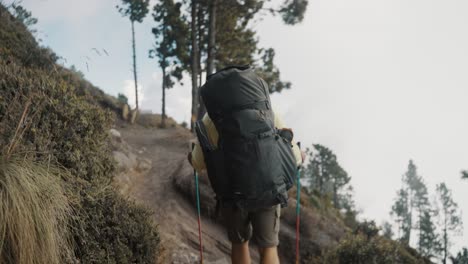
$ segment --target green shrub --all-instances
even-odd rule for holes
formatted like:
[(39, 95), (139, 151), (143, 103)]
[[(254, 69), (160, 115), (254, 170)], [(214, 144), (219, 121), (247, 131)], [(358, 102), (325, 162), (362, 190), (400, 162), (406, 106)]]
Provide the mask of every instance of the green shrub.
[[(121, 197), (110, 185), (114, 171), (114, 161), (109, 148), (109, 130), (114, 121), (112, 111), (102, 109), (102, 99), (95, 99), (93, 93), (100, 94), (99, 90), (86, 88), (87, 82), (56, 66), (54, 71), (47, 70), (35, 63), (25, 64), (14, 60), (8, 61), (0, 60), (0, 150), (7, 160), (11, 156), (21, 157), (35, 161), (44, 161), (64, 167), (72, 176), (63, 180), (67, 197), (75, 213), (72, 217), (69, 232), (72, 239), (74, 257), (81, 263), (155, 263), (159, 241), (157, 230), (151, 220), (151, 213)], [(3, 25), (4, 13), (0, 4), (0, 30), (4, 29)], [(0, 57), (9, 56), (13, 54), (5, 55), (4, 42), (0, 42)], [(102, 98), (107, 98), (112, 105), (112, 97), (102, 94)], [(17, 53), (18, 61), (23, 60), (21, 53)], [(4, 207), (5, 200), (0, 200), (0, 207)], [(53, 262), (29, 262), (33, 263), (55, 263)], [(37, 251), (32, 251), (31, 255), (37, 255)]]
[[(9, 152), (10, 142), (14, 142), (17, 152), (28, 153), (34, 153), (42, 157), (52, 158), (65, 167), (74, 175), (89, 181), (96, 180), (109, 182), (114, 169), (113, 159), (110, 153), (108, 141), (108, 131), (113, 121), (110, 112), (101, 110), (98, 106), (89, 103), (74, 93), (75, 89), (58, 76), (35, 69), (24, 68), (14, 63), (6, 64), (0, 62), (0, 115), (2, 122), (0, 129), (0, 144), (3, 153)], [(21, 138), (17, 132), (18, 125), (21, 129)]]
[(50, 160), (59, 164), (69, 170), (74, 177), (68, 181), (69, 197), (78, 213), (71, 226), (71, 232), (74, 239), (76, 257), (85, 263), (152, 263), (155, 258), (157, 246), (159, 239), (148, 212), (123, 199), (109, 186), (114, 170), (114, 162), (109, 149), (108, 132), (113, 121), (110, 111), (105, 111), (76, 94), (75, 89), (62, 79), (60, 75), (47, 74), (43, 70), (24, 68), (14, 63), (0, 63), (0, 150), (7, 155), (20, 155), (27, 156), (31, 159)]
[(377, 226), (373, 220), (369, 221), (365, 220), (366, 221), (360, 222), (358, 223), (354, 231), (354, 234), (358, 235), (359, 234), (364, 235), (368, 240), (377, 236), (380, 230), (379, 226), (378, 228)]
[(397, 242), (378, 236), (374, 236), (370, 238), (365, 234), (361, 233), (354, 235), (349, 235), (340, 241), (338, 246), (326, 254), (324, 263), (331, 264), (372, 264), (376, 263), (381, 264), (418, 264), (431, 263), (430, 261), (422, 258), (414, 251), (409, 250)]
[(14, 16), (11, 15), (5, 7), (0, 4), (0, 61), (13, 61), (27, 67), (36, 67), (49, 70), (53, 69), (58, 58), (50, 49), (37, 47), (38, 45), (35, 39), (27, 29), (25, 25), (20, 21), (16, 20)]
[(82, 197), (79, 222), (75, 224), (76, 231), (75, 235), (76, 253), (82, 263), (155, 263), (158, 253), (160, 239), (155, 225), (151, 220), (151, 214), (148, 210), (125, 199), (109, 186), (104, 189), (94, 186), (90, 186), (83, 190), (85, 193), (94, 195), (86, 195)]

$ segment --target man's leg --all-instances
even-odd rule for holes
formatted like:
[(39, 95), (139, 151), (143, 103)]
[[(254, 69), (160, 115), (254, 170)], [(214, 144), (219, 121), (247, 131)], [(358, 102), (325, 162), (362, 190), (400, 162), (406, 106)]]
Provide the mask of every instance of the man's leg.
[(269, 247), (267, 248), (259, 248), (260, 255), (261, 259), (261, 264), (280, 264), (277, 249), (277, 247)]
[(249, 264), (251, 263), (250, 258), (249, 245), (249, 241), (242, 243), (232, 243), (232, 244), (231, 256), (232, 264)]
[(227, 231), (229, 239), (232, 244), (231, 255), (231, 259), (233, 264), (250, 264), (249, 241), (252, 236), (252, 225), (251, 227), (248, 211), (239, 208), (233, 207), (221, 208), (221, 213), (224, 220), (224, 225)]
[(276, 206), (269, 207), (256, 210), (252, 213), (251, 217), (253, 229), (253, 238), (259, 247), (259, 251), (261, 258), (261, 264), (279, 264), (279, 259), (277, 249), (279, 242), (280, 217), (281, 211), (280, 204)]

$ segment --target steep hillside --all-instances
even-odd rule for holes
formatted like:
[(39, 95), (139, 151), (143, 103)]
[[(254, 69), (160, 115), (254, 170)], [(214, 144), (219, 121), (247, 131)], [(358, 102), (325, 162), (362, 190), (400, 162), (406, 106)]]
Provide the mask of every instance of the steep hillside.
[[(154, 263), (158, 253), (159, 236), (148, 211), (121, 196), (110, 184), (115, 173), (115, 163), (110, 151), (109, 130), (114, 122), (111, 106), (104, 103), (106, 96), (79, 76), (55, 63), (57, 57), (49, 49), (40, 48), (25, 26), (0, 5), (0, 161), (0, 219), (7, 219), (0, 221), (0, 262), (21, 264), (42, 263)], [(50, 244), (61, 248), (61, 243), (45, 244), (41, 241), (59, 241), (52, 234), (60, 234), (62, 240), (69, 241), (72, 247), (70, 255), (58, 248), (43, 247)], [(54, 200), (58, 208), (71, 208), (68, 214), (59, 214), (61, 210), (51, 211), (44, 217), (43, 209), (54, 208)], [(66, 233), (59, 229), (58, 222), (64, 222), (67, 228)], [(36, 223), (16, 228), (16, 223)], [(44, 187), (42, 178), (53, 182)], [(56, 200), (62, 193), (67, 199)], [(47, 252), (52, 252), (49, 258), (45, 257)], [(55, 186), (55, 191), (45, 191)], [(28, 168), (20, 164), (32, 164)], [(12, 190), (19, 190), (16, 195)]]

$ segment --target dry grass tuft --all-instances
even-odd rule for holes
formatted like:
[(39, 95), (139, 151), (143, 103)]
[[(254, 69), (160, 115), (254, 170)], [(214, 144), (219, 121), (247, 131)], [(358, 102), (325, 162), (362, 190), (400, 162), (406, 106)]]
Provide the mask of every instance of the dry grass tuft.
[(72, 252), (67, 233), (68, 227), (68, 220), (72, 213), (64, 189), (61, 184), (63, 174), (59, 169), (27, 160), (15, 159), (5, 159), (0, 157), (0, 263), (33, 264), (55, 264), (64, 263), (70, 260)]

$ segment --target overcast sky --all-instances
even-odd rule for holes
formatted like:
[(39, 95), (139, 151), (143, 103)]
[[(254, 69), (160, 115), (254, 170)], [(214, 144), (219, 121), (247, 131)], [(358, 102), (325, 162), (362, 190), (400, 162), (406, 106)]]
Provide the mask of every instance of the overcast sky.
[[(468, 208), (468, 181), (460, 181), (460, 170), (468, 168), (468, 15), (468, 1), (458, 0), (309, 0), (309, 6), (304, 23), (293, 27), (283, 25), (280, 19), (267, 17), (255, 25), (262, 46), (275, 48), (282, 78), (293, 83), (292, 89), (273, 96), (273, 103), (287, 122), (296, 132), (296, 137), (307, 145), (318, 143), (328, 146), (337, 154), (339, 161), (352, 177), (358, 207), (363, 210), (362, 217), (373, 219), (380, 223), (385, 219), (390, 219), (389, 212), (409, 160), (413, 159), (433, 195), (437, 183), (444, 181), (453, 191), (453, 196), (461, 209)], [(134, 102), (131, 66), (130, 22), (118, 14), (115, 8), (118, 0), (24, 0), (22, 4), (38, 18), (38, 36), (59, 55), (63, 57), (62, 63), (69, 66), (73, 64), (85, 74), (86, 78), (109, 94), (125, 93)], [(156, 62), (146, 56), (154, 41), (151, 33), (152, 19), (149, 15), (142, 24), (136, 24), (139, 81), (141, 80), (141, 108), (160, 113), (161, 104), (161, 74)], [(190, 116), (190, 80), (186, 79), (184, 86), (178, 86), (168, 92), (167, 112), (178, 121), (188, 121)], [(468, 229), (465, 235), (457, 239), (454, 251), (463, 246), (468, 246)], [(104, 49), (110, 54), (100, 56), (91, 48)], [(464, 223), (468, 228), (468, 212), (464, 212)]]

